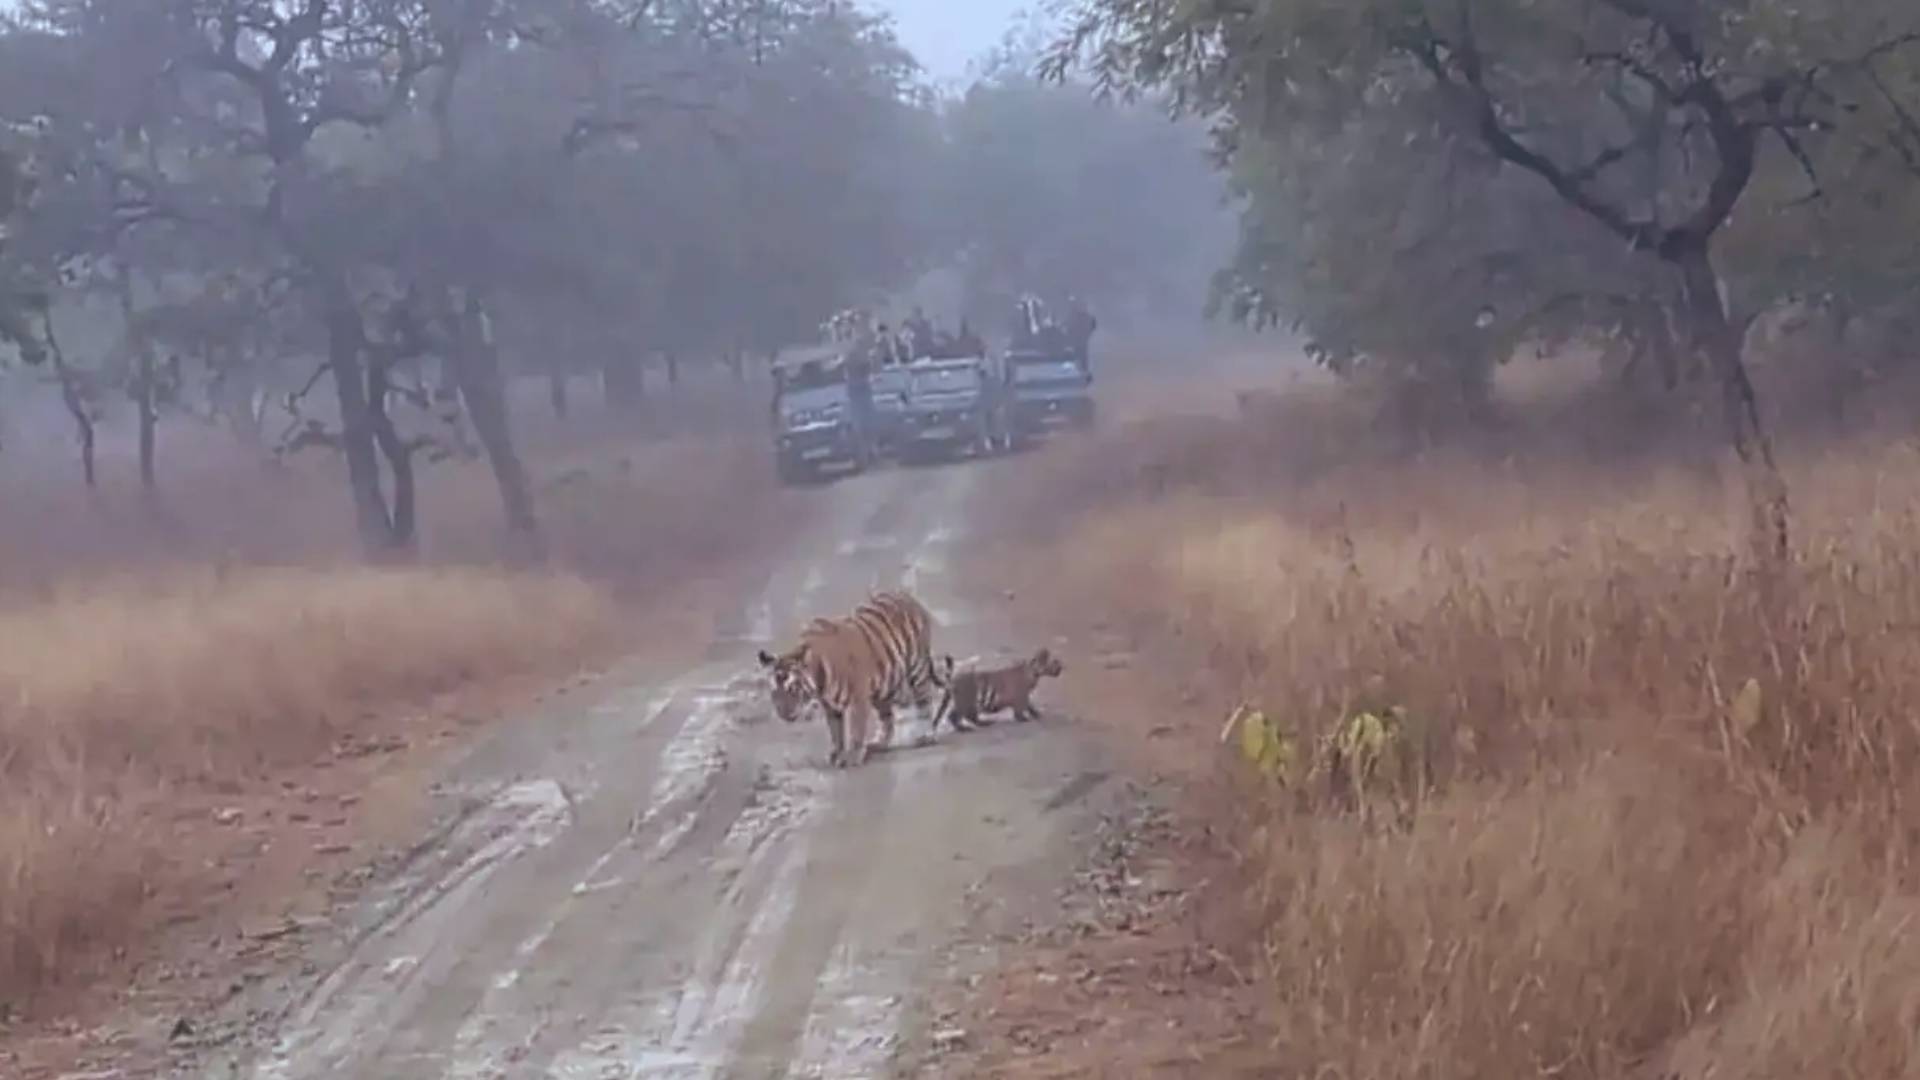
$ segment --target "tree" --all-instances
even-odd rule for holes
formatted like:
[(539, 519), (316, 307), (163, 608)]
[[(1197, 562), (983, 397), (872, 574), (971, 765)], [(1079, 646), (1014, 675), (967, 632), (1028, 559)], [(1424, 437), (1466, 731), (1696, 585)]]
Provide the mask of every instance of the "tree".
[(1668, 268), (1690, 338), (1720, 385), (1731, 444), (1748, 471), (1757, 522), (1773, 551), (1784, 552), (1788, 537), (1788, 501), (1743, 356), (1743, 322), (1729, 313), (1715, 256), (1715, 240), (1745, 207), (1764, 169), (1792, 168), (1820, 192), (1823, 164), (1861, 140), (1885, 145), (1891, 154), (1912, 146), (1912, 114), (1879, 71), (1920, 43), (1910, 4), (1812, 5), (1756, 0), (1732, 6), (1691, 0), (1359, 0), (1294, 0), (1255, 7), (1217, 2), (1175, 5), (1119, 0), (1083, 0), (1069, 37), (1051, 59), (1055, 74), (1084, 57), (1106, 88), (1172, 87), (1179, 107), (1218, 118), (1222, 150), (1230, 157), (1274, 130), (1376, 108), (1403, 93), (1429, 93), (1496, 159), (1542, 184), (1566, 207)]
[(37, 275), (37, 268), (22, 259), (15, 238), (16, 229), (34, 202), (37, 186), (37, 170), (32, 152), (31, 127), (24, 131), (14, 126), (0, 143), (0, 344), (11, 346), (26, 364), (37, 365), (46, 362), (46, 347), (42, 330), (35, 322), (45, 317), (48, 285)]
[(74, 422), (84, 484), (91, 489), (96, 483), (95, 449), (101, 396), (98, 380), (70, 365), (55, 329), (55, 294), (63, 269), (62, 248), (50, 238), (63, 231), (48, 224), (65, 220), (46, 196), (44, 177), (67, 175), (49, 136), (51, 120), (36, 113), (24, 121), (7, 121), (0, 149), (0, 345), (9, 345), (25, 367), (50, 370), (64, 405)]
[(1205, 294), (1194, 287), (1221, 257), (1231, 222), (1219, 205), (1225, 193), (1206, 160), (1204, 130), (1169, 122), (1163, 110), (1150, 104), (1095, 101), (1085, 87), (1051, 85), (1032, 75), (1039, 53), (1011, 39), (974, 85), (942, 109), (948, 144), (943, 175), (950, 241), (959, 249), (975, 316), (1000, 315), (1023, 292), (1036, 291), (1059, 299), (1075, 292), (1106, 308), (1136, 305), (1163, 310), (1198, 310)]
[(1470, 418), (1490, 419), (1490, 375), (1525, 342), (1547, 345), (1601, 326), (1631, 341), (1636, 355), (1622, 369), (1629, 381), (1657, 366), (1661, 377), (1677, 380), (1680, 371), (1639, 362), (1656, 353), (1665, 319), (1649, 317), (1673, 300), (1648, 282), (1645, 261), (1584, 219), (1567, 213), (1552, 193), (1500, 164), (1477, 139), (1448, 122), (1445, 110), (1429, 95), (1405, 94), (1336, 120), (1275, 133), (1244, 145), (1231, 161), (1231, 177), (1244, 206), (1238, 252), (1215, 282), (1214, 308), (1262, 326), (1286, 321), (1307, 335), (1310, 355), (1337, 374), (1368, 373), (1393, 379), (1407, 408), (1463, 409)]
[[(137, 162), (113, 163), (113, 185), (147, 193), (149, 203), (195, 202), (198, 228), (265, 241), (299, 278), (325, 332), (353, 500), (363, 542), (371, 552), (405, 550), (413, 541), (411, 446), (392, 430), (386, 400), (402, 350), (376, 340), (366, 324), (354, 285), (352, 238), (342, 234), (338, 202), (352, 194), (353, 176), (315, 148), (339, 127), (379, 127), (405, 106), (417, 78), (439, 62), (425, 0), (378, 0), (341, 6), (321, 0), (127, 0), (41, 0), (29, 12), (34, 24), (65, 45), (84, 72), (113, 70), (141, 92), (98, 130), (125, 132), (151, 149)], [(387, 503), (379, 472), (382, 457), (393, 474), (393, 503)]]
[[(456, 118), (456, 102), (471, 67), (491, 44), (512, 38), (510, 14), (480, 0), (434, 7), (428, 26), (442, 58), (427, 104), (432, 150), (414, 156), (399, 178), (397, 203), (403, 211), (386, 236), (409, 238), (411, 246), (386, 258), (425, 289), (425, 329), (450, 372), (452, 386), (481, 443), (497, 483), (508, 526), (524, 556), (539, 558), (542, 550), (531, 485), (512, 436), (504, 375), (487, 298), (512, 282), (515, 270), (523, 270), (502, 247), (494, 222), (509, 218), (516, 209), (501, 200), (498, 175), (523, 176), (471, 146)], [(523, 132), (521, 144), (509, 139), (508, 153), (526, 157)], [(544, 149), (550, 158), (558, 153), (550, 141)]]

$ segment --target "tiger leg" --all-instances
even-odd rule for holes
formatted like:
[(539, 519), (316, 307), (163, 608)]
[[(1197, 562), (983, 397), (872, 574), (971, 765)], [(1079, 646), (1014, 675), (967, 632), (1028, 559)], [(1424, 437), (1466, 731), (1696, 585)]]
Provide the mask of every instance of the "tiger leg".
[(891, 747), (894, 741), (895, 727), (895, 719), (893, 713), (893, 707), (891, 702), (877, 704), (876, 709), (880, 723), (881, 735), (879, 745), (884, 748)]
[(930, 717), (931, 721), (929, 728), (929, 733), (937, 733), (941, 716), (940, 705), (945, 695), (936, 696), (933, 692), (934, 684), (930, 683), (915, 687), (912, 702), (916, 719)]
[(961, 730), (985, 728), (992, 725), (992, 719), (983, 713), (980, 699), (977, 693), (956, 704), (957, 714), (960, 722), (955, 725)]
[[(955, 730), (964, 730), (958, 722), (958, 701), (950, 680), (940, 678), (936, 669), (927, 684), (916, 691), (916, 709), (924, 715), (931, 704), (929, 733), (937, 736), (943, 719)], [(936, 688), (940, 691), (937, 695), (933, 692)]]
[(978, 687), (971, 683), (962, 683), (958, 686), (950, 684), (945, 695), (950, 711), (949, 719), (951, 728), (957, 732), (964, 732), (980, 725), (978, 707)]
[(863, 702), (856, 702), (847, 710), (844, 749), (839, 763), (844, 767), (854, 767), (864, 764), (868, 750), (870, 704)]
[(832, 748), (829, 762), (831, 766), (838, 767), (844, 762), (846, 747), (846, 727), (844, 714), (829, 707), (825, 709)]
[(945, 655), (935, 664), (930, 673), (934, 683), (942, 690), (932, 718), (931, 732), (937, 734), (942, 718), (946, 719), (950, 727), (957, 731), (964, 729), (958, 724), (954, 686), (955, 661), (951, 655)]

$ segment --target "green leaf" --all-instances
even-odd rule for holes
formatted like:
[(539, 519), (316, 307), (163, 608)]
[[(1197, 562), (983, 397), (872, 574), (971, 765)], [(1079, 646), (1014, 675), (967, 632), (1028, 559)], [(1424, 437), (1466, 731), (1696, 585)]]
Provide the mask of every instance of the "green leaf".
[(1235, 709), (1228, 722), (1228, 733), (1237, 728), (1240, 754), (1262, 777), (1283, 787), (1291, 784), (1298, 761), (1297, 749), (1293, 739), (1260, 710), (1241, 706)]

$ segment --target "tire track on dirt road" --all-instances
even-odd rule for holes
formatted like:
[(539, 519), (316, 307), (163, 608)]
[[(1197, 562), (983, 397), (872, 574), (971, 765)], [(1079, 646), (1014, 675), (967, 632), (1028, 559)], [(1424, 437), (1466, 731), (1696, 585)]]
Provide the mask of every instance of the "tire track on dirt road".
[(1085, 764), (1071, 734), (1058, 725), (1020, 725), (932, 741), (923, 717), (903, 718), (894, 748), (858, 771), (828, 771), (821, 725), (771, 722), (752, 653), (781, 642), (810, 617), (845, 611), (875, 588), (908, 585), (941, 619), (937, 648), (963, 656), (1005, 644), (1000, 626), (970, 618), (947, 577), (948, 551), (963, 539), (968, 493), (990, 464), (876, 473), (822, 489), (834, 526), (802, 540), (719, 631), (706, 664), (665, 681), (625, 684), (547, 730), (514, 730), (461, 766), (454, 781), (470, 792), (473, 809), (359, 916), (366, 933), (283, 1014), (271, 1046), (226, 1074), (273, 1080), (457, 1078), (461, 1080), (883, 1077), (928, 985), (939, 977), (938, 950), (962, 923), (966, 892), (994, 870), (1057, 857), (1069, 831), (1043, 802)]

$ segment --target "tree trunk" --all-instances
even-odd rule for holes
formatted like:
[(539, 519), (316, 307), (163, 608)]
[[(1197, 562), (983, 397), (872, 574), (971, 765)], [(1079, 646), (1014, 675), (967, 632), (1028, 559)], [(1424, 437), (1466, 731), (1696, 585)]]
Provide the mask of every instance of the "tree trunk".
[(1670, 394), (1680, 388), (1682, 377), (1679, 352), (1675, 347), (1675, 342), (1665, 306), (1656, 301), (1648, 301), (1644, 316), (1646, 327), (1662, 388)]
[(143, 492), (150, 498), (156, 489), (155, 449), (157, 420), (156, 379), (151, 346), (138, 322), (131, 271), (123, 270), (118, 276), (119, 298), (128, 344), (134, 353), (135, 373), (129, 390), (137, 415), (139, 475)]
[(678, 386), (680, 381), (679, 356), (677, 350), (667, 350), (663, 357), (667, 381), (670, 386)]
[(62, 371), (60, 377), (63, 401), (76, 425), (77, 442), (79, 447), (85, 487), (91, 490), (97, 488), (96, 451), (96, 433), (93, 420), (87, 409), (84, 398), (76, 386), (70, 373)]
[(417, 493), (413, 459), (414, 446), (400, 436), (387, 409), (391, 388), (387, 361), (369, 357), (367, 365), (367, 410), (373, 441), (386, 462), (394, 482), (387, 553), (412, 555), (417, 545)]
[(77, 422), (84, 486), (90, 490), (97, 488), (96, 447), (96, 432), (91, 418), (85, 414), (84, 409), (76, 409), (74, 415)]
[(61, 391), (62, 400), (76, 426), (77, 439), (80, 449), (84, 485), (91, 491), (97, 487), (97, 474), (95, 461), (96, 437), (93, 419), (88, 410), (86, 396), (77, 375), (67, 364), (50, 313), (43, 315), (43, 329), (47, 351)]
[(1856, 350), (1849, 346), (1849, 329), (1853, 322), (1853, 307), (1843, 296), (1833, 296), (1826, 305), (1827, 324), (1833, 358), (1833, 373), (1827, 380), (1831, 423), (1838, 432), (1848, 429), (1850, 407), (1855, 398), (1863, 396), (1870, 383), (1867, 364)]
[[(458, 331), (452, 365), (459, 390), (478, 437), (486, 453), (499, 490), (509, 530), (522, 557), (537, 559), (543, 554), (535, 508), (528, 477), (513, 440), (502, 375), (498, 355), (482, 328), (478, 305), (469, 300), (466, 310), (458, 314)], [(560, 392), (558, 411), (564, 417), (564, 391)], [(564, 388), (564, 378), (556, 373), (557, 385)]]
[(157, 487), (155, 462), (157, 417), (155, 382), (151, 352), (142, 346), (137, 357), (138, 371), (133, 388), (138, 422), (139, 473), (142, 489), (151, 498)]
[(557, 369), (550, 372), (548, 378), (549, 399), (553, 413), (556, 419), (563, 421), (567, 419), (570, 410), (568, 377), (566, 372)]
[(1650, 421), (1662, 414), (1680, 387), (1681, 370), (1673, 333), (1665, 306), (1653, 298), (1632, 301), (1623, 316), (1630, 355), (1620, 371), (1622, 391), (1633, 406), (1636, 419)]
[(366, 554), (376, 559), (390, 556), (399, 546), (396, 525), (382, 491), (372, 405), (369, 401), (367, 375), (363, 354), (365, 341), (360, 315), (343, 281), (335, 279), (327, 283), (324, 303), (330, 365), (340, 413), (342, 448), (347, 459), (349, 483), (355, 510), (357, 528)]
[(264, 409), (265, 395), (250, 375), (242, 376), (233, 374), (240, 364), (230, 352), (214, 355), (222, 365), (213, 389), (213, 407), (237, 442), (249, 450), (260, 450), (264, 444)]
[(1730, 441), (1744, 471), (1753, 520), (1756, 551), (1779, 562), (1790, 555), (1791, 518), (1787, 487), (1777, 465), (1770, 438), (1744, 358), (1744, 334), (1729, 318), (1709, 251), (1704, 244), (1681, 252), (1674, 261), (1681, 272), (1685, 303), (1695, 342), (1710, 367), (1721, 392)]

